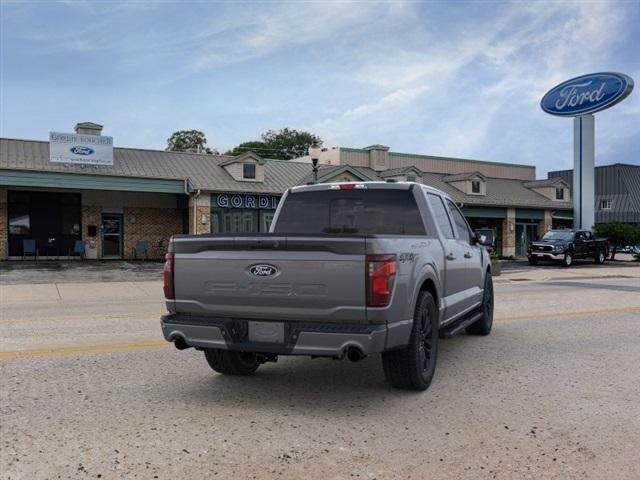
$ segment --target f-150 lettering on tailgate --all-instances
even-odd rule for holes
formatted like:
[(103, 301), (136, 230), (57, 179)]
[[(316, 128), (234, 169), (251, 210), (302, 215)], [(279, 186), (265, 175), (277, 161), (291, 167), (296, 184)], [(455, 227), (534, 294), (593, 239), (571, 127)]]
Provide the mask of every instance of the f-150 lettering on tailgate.
[(317, 284), (266, 283), (257, 282), (246, 284), (238, 284), (234, 282), (215, 282), (209, 281), (204, 283), (204, 293), (211, 295), (247, 295), (281, 297), (287, 297), (291, 296), (300, 297), (326, 297), (328, 293), (327, 285)]

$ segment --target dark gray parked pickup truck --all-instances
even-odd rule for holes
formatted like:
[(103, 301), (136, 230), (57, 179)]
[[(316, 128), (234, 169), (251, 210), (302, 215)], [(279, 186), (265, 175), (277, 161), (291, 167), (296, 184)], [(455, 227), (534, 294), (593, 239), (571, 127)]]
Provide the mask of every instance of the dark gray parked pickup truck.
[(398, 388), (424, 390), (431, 384), (436, 363), (438, 340), (464, 330), (473, 335), (489, 335), (493, 318), (493, 291), (490, 262), (481, 236), (473, 233), (454, 202), (441, 191), (415, 183), (368, 182), (309, 185), (288, 189), (277, 208), (270, 233), (185, 236), (173, 236), (165, 262), (164, 289), (168, 314), (161, 317), (163, 336), (179, 349), (193, 347), (203, 351), (210, 366), (220, 374), (252, 375), (262, 362), (275, 361), (278, 355), (301, 355), (355, 360), (381, 352), (384, 372), (389, 384)]

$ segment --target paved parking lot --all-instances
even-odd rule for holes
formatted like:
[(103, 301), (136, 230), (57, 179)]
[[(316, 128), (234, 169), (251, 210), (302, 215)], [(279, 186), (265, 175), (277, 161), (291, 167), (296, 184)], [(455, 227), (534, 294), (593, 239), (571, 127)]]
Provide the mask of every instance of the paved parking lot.
[[(157, 319), (163, 309), (159, 277), (128, 278), (121, 281), (28, 285), (5, 281), (0, 288), (1, 313), (0, 356), (0, 435), (1, 441), (0, 478), (258, 478), (382, 479), (387, 478), (476, 478), (640, 479), (640, 371), (640, 267), (535, 268), (517, 265), (496, 279), (496, 320), (493, 333), (484, 339), (462, 335), (442, 342), (436, 378), (427, 393), (412, 393), (390, 390), (385, 386), (378, 356), (356, 363), (288, 357), (262, 367), (253, 378), (233, 378), (217, 375), (208, 368), (200, 351), (177, 351), (162, 340)], [(59, 294), (39, 298), (35, 288)]]

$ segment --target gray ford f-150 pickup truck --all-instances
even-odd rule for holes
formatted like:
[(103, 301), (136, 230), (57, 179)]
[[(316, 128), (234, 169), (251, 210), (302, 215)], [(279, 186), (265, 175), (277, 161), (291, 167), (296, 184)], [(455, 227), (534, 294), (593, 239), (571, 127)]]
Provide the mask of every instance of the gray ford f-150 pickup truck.
[(389, 384), (399, 388), (425, 390), (430, 384), (435, 370), (438, 340), (465, 330), (469, 334), (486, 335), (491, 331), (493, 316), (493, 290), (489, 257), (483, 246), (484, 237), (473, 233), (456, 205), (447, 195), (435, 189), (415, 183), (367, 182), (307, 185), (289, 189), (279, 203), (269, 234), (180, 235), (172, 237), (165, 263), (164, 288), (168, 313), (160, 319), (164, 337), (179, 349), (191, 347), (204, 351), (207, 362), (217, 373), (251, 375), (263, 362), (276, 360), (278, 355), (304, 355), (357, 361), (367, 355), (381, 353), (384, 372)]

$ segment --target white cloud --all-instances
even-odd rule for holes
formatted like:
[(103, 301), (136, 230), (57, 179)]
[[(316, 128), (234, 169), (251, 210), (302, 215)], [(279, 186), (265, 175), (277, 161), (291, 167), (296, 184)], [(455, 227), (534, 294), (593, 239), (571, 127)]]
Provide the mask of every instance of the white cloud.
[(219, 36), (208, 38), (204, 43), (193, 63), (196, 68), (201, 69), (242, 62), (261, 57), (283, 50), (290, 50), (300, 46), (322, 41), (328, 41), (347, 30), (360, 28), (376, 18), (388, 6), (392, 12), (399, 7), (403, 2), (390, 2), (360, 2), (356, 3), (340, 1), (341, 2), (300, 2), (276, 4), (277, 8), (271, 8), (261, 12), (235, 12), (234, 28), (228, 30)]

